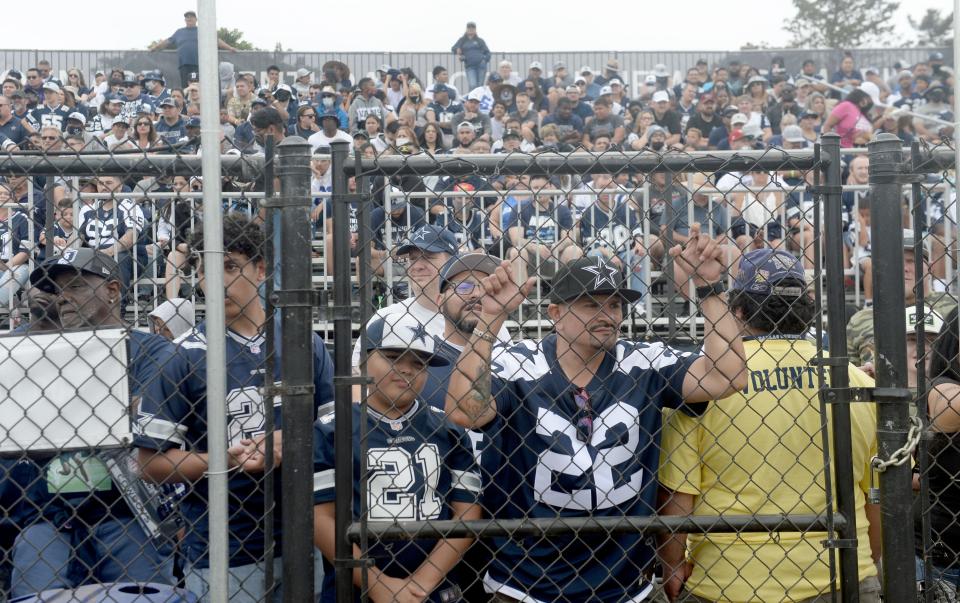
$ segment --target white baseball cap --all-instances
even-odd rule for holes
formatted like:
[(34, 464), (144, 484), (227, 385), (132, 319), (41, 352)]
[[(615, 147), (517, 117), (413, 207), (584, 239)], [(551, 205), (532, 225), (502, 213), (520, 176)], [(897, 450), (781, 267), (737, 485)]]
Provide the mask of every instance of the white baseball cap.
[[(944, 321), (943, 317), (929, 306), (924, 306), (923, 315), (924, 330), (926, 335), (934, 335), (940, 332), (944, 325)], [(910, 335), (915, 333), (917, 322), (917, 312), (915, 304), (906, 308), (905, 317), (906, 334)]]
[(656, 103), (661, 102), (669, 102), (669, 95), (666, 91), (662, 90), (658, 90), (653, 94), (652, 98), (652, 102)]
[(407, 313), (400, 314), (390, 314), (374, 318), (366, 328), (367, 338), (367, 352), (386, 349), (409, 351), (413, 351), (422, 357), (426, 363), (432, 366), (445, 366), (450, 363), (444, 356), (436, 354), (436, 339), (428, 333), (425, 326), (418, 319)]
[(746, 124), (749, 120), (748, 116), (743, 113), (735, 113), (731, 118), (731, 125), (736, 124)]
[(800, 127), (796, 125), (788, 125), (782, 129), (782, 139), (787, 142), (796, 143), (800, 143), (807, 142)]
[(532, 61), (529, 66), (530, 70), (534, 69), (538, 69), (542, 72), (543, 71), (543, 67), (540, 61)]

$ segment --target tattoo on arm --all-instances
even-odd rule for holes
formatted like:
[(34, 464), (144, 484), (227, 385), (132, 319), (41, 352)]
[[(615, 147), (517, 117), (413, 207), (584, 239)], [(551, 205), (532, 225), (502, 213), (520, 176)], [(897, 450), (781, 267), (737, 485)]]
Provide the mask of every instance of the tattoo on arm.
[(483, 416), (490, 408), (492, 404), (491, 387), (491, 370), (490, 361), (486, 359), (477, 369), (468, 400), (467, 407), (463, 410), (472, 420), (476, 420)]

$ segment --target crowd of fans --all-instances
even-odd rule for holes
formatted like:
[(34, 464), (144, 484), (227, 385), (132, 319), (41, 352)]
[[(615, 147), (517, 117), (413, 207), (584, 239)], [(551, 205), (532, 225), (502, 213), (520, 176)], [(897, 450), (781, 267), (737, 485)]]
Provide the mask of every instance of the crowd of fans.
[[(595, 69), (532, 61), (524, 72), (505, 60), (489, 70), (490, 52), (472, 22), (451, 50), (467, 71), (468, 91), (453, 86), (447, 66), (438, 64), (428, 76), (387, 64), (353, 82), (346, 64), (301, 65), (292, 84), (272, 65), (263, 82), (225, 62), (220, 65), (221, 154), (262, 154), (269, 137), (301, 136), (310, 143), (316, 259), (331, 268), (333, 228), (349, 228), (355, 258), (361, 238), (368, 240), (379, 301), (388, 283), (396, 304), (377, 303), (378, 314), (367, 324), (368, 349), (355, 348), (354, 366), (375, 376), (371, 407), (397, 432), (417, 400), (406, 400), (399, 417), (376, 404), (410, 396), (389, 390), (389, 374), (455, 364), (461, 373), (430, 374), (417, 397), (471, 431), (475, 454), (498, 407), (545, 409), (567, 396), (579, 421), (557, 428), (588, 444), (595, 436), (590, 394), (599, 413), (605, 396), (567, 366), (560, 349), (579, 354), (587, 336), (608, 340), (604, 349), (642, 360), (621, 371), (599, 363), (587, 371), (609, 380), (632, 400), (679, 407), (670, 422), (671, 457), (691, 466), (661, 469), (676, 514), (688, 513), (705, 484), (689, 485), (691, 467), (709, 459), (683, 450), (681, 429), (730, 429), (724, 424), (690, 427), (697, 403), (761, 393), (755, 381), (728, 377), (742, 369), (778, 373), (744, 363), (729, 316), (736, 315), (775, 357), (763, 337), (800, 339), (814, 321), (811, 308), (792, 310), (790, 327), (755, 320), (758, 300), (739, 294), (729, 306), (714, 304), (718, 291), (704, 293), (705, 346), (721, 350), (735, 370), (660, 346), (671, 362), (649, 358), (646, 344), (617, 341), (614, 317), (639, 311), (665, 259), (687, 253), (675, 243), (702, 250), (701, 267), (677, 268), (680, 288), (716, 286), (724, 273), (745, 293), (760, 267), (803, 289), (814, 266), (813, 170), (784, 169), (676, 175), (621, 170), (614, 174), (367, 178), (373, 200), (369, 233), (361, 233), (356, 204), (347, 225), (333, 224), (330, 144), (343, 140), (363, 156), (640, 151), (663, 154), (712, 150), (805, 149), (826, 133), (838, 133), (845, 149), (863, 146), (881, 131), (935, 145), (952, 139), (954, 73), (937, 52), (915, 65), (858, 67), (852, 54), (830, 75), (809, 59), (798, 73), (787, 73), (780, 58), (768, 65), (697, 63), (674, 82), (671, 66), (658, 65), (637, 91), (628, 89), (616, 58)], [(138, 431), (141, 471), (153, 481), (184, 483), (198, 491), (163, 491), (197, 516), (179, 537), (178, 578), (199, 594), (206, 580), (205, 466), (191, 450), (204, 448), (203, 391), (203, 332), (193, 318), (202, 290), (192, 290), (204, 218), (198, 200), (202, 178), (36, 177), (8, 175), (0, 186), (0, 307), (25, 303), (33, 317), (20, 328), (39, 328), (54, 304), (30, 267), (69, 266), (68, 276), (102, 265), (119, 284), (106, 305), (113, 325), (141, 301), (133, 285), (147, 274), (159, 277), (161, 296), (147, 300), (151, 330), (182, 343), (182, 379), (177, 392), (144, 391)], [(196, 14), (186, 13), (186, 27), (152, 48), (178, 46), (180, 86), (171, 87), (172, 74), (116, 69), (88, 74), (66, 65), (67, 81), (59, 81), (50, 62), (5, 70), (0, 98), (0, 149), (11, 154), (99, 153), (200, 154), (200, 93), (196, 56)], [(610, 537), (595, 547), (576, 543), (581, 559), (554, 560), (562, 545), (543, 551), (508, 547), (489, 559), (471, 559), (473, 576), (503, 601), (646, 597), (652, 552), (636, 538)], [(235, 275), (228, 286), (228, 327), (234, 331), (228, 377), (232, 408), (251, 402), (262, 351), (264, 261), (257, 203), (242, 196), (224, 199), (226, 271)], [(245, 423), (232, 442), (239, 460), (230, 483), (255, 500), (231, 500), (231, 600), (241, 600), (262, 569), (262, 500), (255, 498), (263, 466)], [(845, 266), (861, 278), (866, 308), (851, 319), (850, 355), (869, 372), (872, 353), (868, 158), (852, 151), (845, 158)], [(449, 540), (454, 557), (410, 551), (375, 569), (374, 590), (389, 587), (398, 598), (456, 597), (456, 584), (446, 574), (466, 552), (463, 541)], [(946, 292), (952, 200), (935, 192), (926, 199), (926, 223), (913, 225), (930, 243), (929, 302), (943, 323), (956, 303)], [(441, 494), (460, 517), (479, 517), (477, 490), (495, 480), (488, 457), (477, 466), (466, 456), (450, 466)], [(557, 334), (510, 348), (514, 337), (505, 327), (520, 303), (492, 290), (528, 294), (535, 285), (557, 308), (545, 311)], [(650, 514), (650, 471), (657, 472), (658, 448), (629, 438), (641, 467), (629, 483), (601, 493), (631, 503), (611, 513)], [(332, 416), (317, 423), (314, 478), (318, 526), (329, 526), (332, 518)], [(117, 578), (173, 582), (173, 552), (162, 547), (143, 547), (117, 559)], [(15, 595), (78, 582), (74, 567), (41, 568), (42, 560), (25, 552), (13, 577)], [(777, 588), (740, 575), (696, 593), (695, 588), (719, 579), (699, 566), (689, 600)], [(668, 595), (680, 595), (684, 558), (666, 541), (660, 554)], [(60, 517), (40, 514), (47, 524), (20, 536), (21, 551), (52, 546)], [(478, 334), (468, 316), (488, 293), (499, 301), (493, 328)], [(317, 406), (330, 402), (329, 359), (317, 339)], [(532, 388), (516, 367), (554, 363), (568, 376), (543, 376), (545, 388)], [(314, 541), (325, 555), (324, 598), (332, 597), (332, 535), (320, 530)], [(451, 406), (446, 387), (484, 403), (477, 416)], [(265, 182), (228, 178), (222, 190), (244, 194), (265, 191)], [(599, 514), (607, 502), (587, 497), (552, 506)], [(812, 571), (790, 596), (816, 596), (826, 578)], [(399, 572), (412, 573), (424, 559), (446, 571), (395, 584)], [(504, 513), (511, 518), (556, 511), (540, 499)], [(538, 461), (516, 457), (512, 480), (527, 481)], [(611, 296), (601, 309), (574, 307), (584, 292)], [(525, 449), (507, 431), (493, 438), (493, 449)], [(861, 545), (861, 578), (873, 578), (870, 549)], [(449, 518), (425, 510), (431, 503), (428, 491), (414, 517)], [(867, 507), (858, 506), (862, 542), (867, 543)], [(429, 465), (415, 446), (397, 457)], [(129, 512), (118, 525), (143, 540)], [(420, 417), (412, 430), (435, 430), (434, 419)], [(876, 578), (862, 583), (864, 600), (875, 594)], [(170, 405), (163, 396), (182, 396), (183, 406)], [(454, 436), (434, 446), (464, 446)], [(389, 333), (402, 325), (415, 332), (410, 336)], [(893, 79), (883, 81), (883, 67), (895, 67)], [(857, 463), (872, 441), (864, 436)], [(870, 433), (870, 416), (856, 419)], [(497, 353), (491, 391), (491, 353)], [(780, 296), (775, 286), (756, 293)], [(754, 557), (750, 542), (740, 552)]]
[[(321, 195), (331, 192), (330, 163), (323, 158), (334, 141), (348, 141), (364, 156), (588, 151), (597, 154), (612, 150), (667, 152), (811, 147), (826, 131), (840, 134), (843, 147), (862, 146), (878, 132), (894, 133), (907, 144), (917, 138), (934, 145), (951, 136), (953, 71), (936, 52), (914, 65), (859, 67), (848, 53), (834, 75), (807, 59), (798, 73), (787, 73), (779, 57), (769, 65), (695, 63), (678, 82), (669, 75), (679, 66), (657, 65), (638, 90), (628, 90), (616, 58), (595, 69), (585, 66), (574, 72), (560, 61), (548, 68), (534, 60), (523, 73), (505, 60), (488, 74), (489, 51), (471, 23), (452, 49), (467, 70), (470, 89), (460, 92), (450, 81), (448, 66), (437, 65), (427, 79), (406, 67), (384, 66), (354, 82), (347, 66), (335, 60), (322, 65), (320, 78), (310, 66), (300, 67), (292, 84), (283, 81), (279, 66), (268, 67), (264, 82), (223, 62), (220, 69), (222, 153), (261, 153), (265, 135), (306, 137), (318, 155), (313, 163), (316, 223), (329, 233), (331, 215)], [(420, 221), (448, 226), (466, 249), (496, 249), (501, 257), (535, 254), (548, 263), (582, 255), (604, 255), (631, 269), (638, 283), (649, 283), (641, 257), (650, 254), (656, 269), (665, 249), (659, 235), (669, 227), (681, 239), (688, 227), (687, 205), (695, 206), (696, 221), (710, 217), (714, 236), (734, 239), (741, 251), (754, 244), (785, 244), (812, 264), (810, 198), (799, 190), (808, 174), (789, 171), (772, 174), (735, 173), (666, 181), (663, 176), (623, 172), (614, 178), (449, 178), (391, 180), (391, 221), (374, 216), (376, 273), (383, 274), (384, 238), (397, 243)], [(186, 27), (153, 47), (178, 46), (181, 87), (168, 86), (168, 75), (155, 71), (135, 73), (118, 68), (89, 75), (66, 65), (67, 82), (51, 76), (56, 72), (46, 59), (29, 69), (6, 69), (0, 99), (0, 147), (8, 152), (94, 152), (199, 153), (199, 89), (194, 46), (196, 16), (186, 13)], [(183, 252), (169, 236), (185, 224), (163, 216), (171, 206), (185, 210), (176, 217), (193, 219), (187, 203), (142, 205), (129, 191), (139, 183), (54, 179), (49, 202), (55, 205), (86, 191), (116, 197), (116, 210), (88, 199), (78, 206), (58, 208), (57, 223), (84, 244), (115, 252), (126, 275), (143, 274), (159, 243), (159, 274), (170, 273), (164, 292), (177, 297)], [(863, 190), (845, 194), (848, 267), (862, 274), (866, 303), (872, 301), (868, 243), (861, 227)], [(203, 187), (200, 179), (142, 181), (137, 191), (178, 193)], [(25, 267), (3, 274), (3, 303), (23, 284)], [(848, 184), (866, 185), (866, 159), (849, 157)], [(39, 196), (34, 210), (38, 256), (42, 257), (44, 214)], [(4, 229), (25, 242), (23, 220), (15, 216)], [(263, 183), (224, 181), (226, 191), (250, 191)], [(936, 195), (930, 224), (943, 222), (943, 204)], [(26, 257), (6, 250), (2, 259), (16, 268)], [(649, 183), (648, 207), (644, 207), (635, 190)], [(414, 193), (411, 203), (422, 211), (407, 211), (400, 193)], [(560, 187), (568, 191), (566, 196), (531, 193)], [(468, 202), (457, 205), (450, 193), (468, 193)], [(880, 67), (893, 67), (895, 76), (884, 82)], [(934, 266), (940, 280), (946, 277), (943, 261)], [(488, 188), (499, 193), (488, 197), (475, 194)], [(437, 193), (435, 199), (415, 198), (422, 193)], [(60, 248), (71, 238), (57, 236)]]

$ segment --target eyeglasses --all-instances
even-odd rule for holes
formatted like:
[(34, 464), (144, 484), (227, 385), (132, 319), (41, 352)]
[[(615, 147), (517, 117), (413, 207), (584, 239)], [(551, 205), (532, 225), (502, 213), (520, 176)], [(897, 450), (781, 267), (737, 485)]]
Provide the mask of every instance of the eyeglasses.
[(316, 114), (303, 114), (301, 117), (307, 118), (314, 119), (316, 118)]
[(580, 388), (572, 393), (577, 409), (577, 417), (576, 426), (578, 438), (581, 442), (588, 443), (592, 440), (594, 422), (593, 411), (589, 395), (585, 388)]
[(463, 281), (454, 285), (454, 291), (459, 295), (466, 295), (471, 293), (475, 291), (479, 286), (479, 284), (471, 281)]
[(60, 137), (56, 136), (41, 136), (41, 140), (44, 141), (58, 141)]

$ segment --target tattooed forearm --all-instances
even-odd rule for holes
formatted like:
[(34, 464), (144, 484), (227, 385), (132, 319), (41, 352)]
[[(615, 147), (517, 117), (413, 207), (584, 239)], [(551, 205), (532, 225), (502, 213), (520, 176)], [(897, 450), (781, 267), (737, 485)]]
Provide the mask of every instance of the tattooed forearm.
[(445, 409), (448, 416), (454, 423), (469, 429), (479, 428), (491, 421), (496, 416), (496, 404), (492, 394), (491, 346), (489, 342), (479, 341), (467, 345), (463, 351), (452, 374), (448, 387)]
[(477, 368), (470, 392), (466, 403), (462, 409), (464, 413), (468, 415), (472, 421), (479, 421), (486, 413), (491, 411), (493, 404), (491, 393), (491, 369), (489, 360)]

